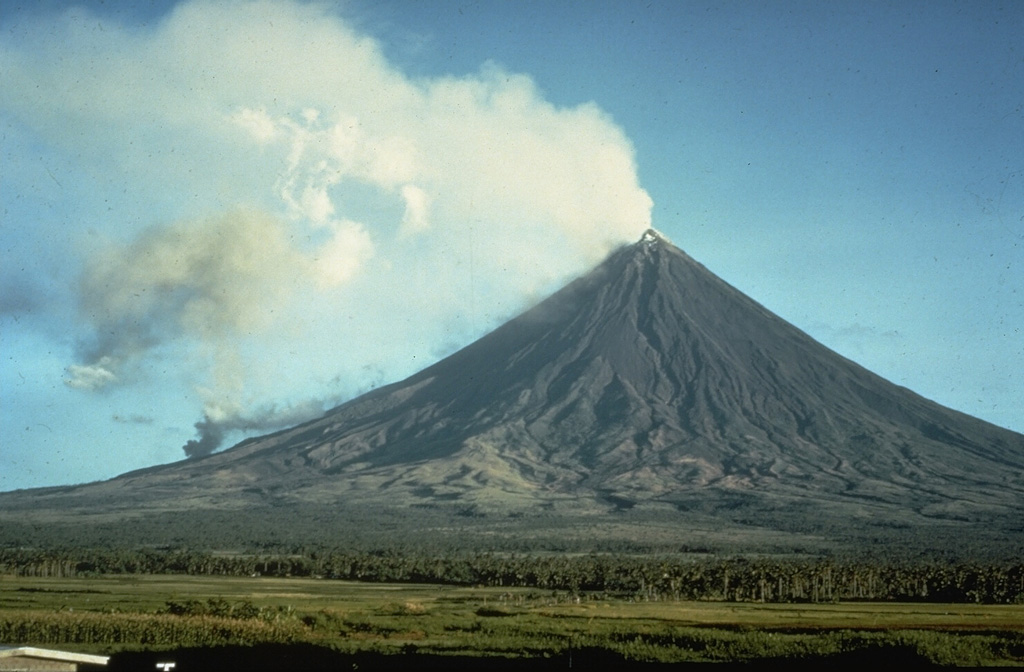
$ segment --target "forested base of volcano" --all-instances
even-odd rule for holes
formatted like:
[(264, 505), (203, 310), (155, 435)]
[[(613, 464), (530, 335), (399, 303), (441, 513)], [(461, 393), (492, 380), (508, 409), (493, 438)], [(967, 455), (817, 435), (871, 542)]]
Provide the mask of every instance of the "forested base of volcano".
[[(637, 600), (693, 600), (773, 603), (817, 603), (847, 601), (883, 601), (992, 604), (1024, 604), (1024, 565), (1021, 561), (977, 562), (942, 560), (885, 561), (830, 557), (808, 558), (760, 556), (729, 557), (690, 555), (641, 556), (620, 554), (589, 554), (585, 555), (442, 554), (389, 551), (363, 553), (335, 549), (285, 555), (263, 554), (213, 554), (180, 549), (92, 550), (0, 549), (0, 574), (23, 577), (70, 579), (111, 576), (301, 577), (375, 583), (405, 583), (502, 588), (527, 588)], [(231, 616), (229, 607), (191, 603), (178, 609), (195, 615)]]
[(883, 558), (956, 558), (962, 560), (1010, 559), (1024, 557), (1024, 517), (959, 520), (934, 520), (877, 518), (841, 519), (814, 515), (814, 511), (775, 510), (752, 501), (738, 500), (732, 508), (701, 509), (696, 503), (684, 511), (669, 506), (634, 506), (617, 500), (605, 502), (604, 507), (577, 510), (572, 503), (542, 511), (498, 513), (459, 503), (417, 507), (370, 507), (347, 504), (283, 504), (242, 509), (105, 511), (101, 508), (66, 511), (59, 515), (26, 509), (0, 511), (0, 544), (9, 548), (119, 548), (162, 547), (246, 553), (342, 548), (352, 550), (407, 549), (423, 553), (472, 552), (528, 553), (681, 553), (807, 555), (853, 555)]

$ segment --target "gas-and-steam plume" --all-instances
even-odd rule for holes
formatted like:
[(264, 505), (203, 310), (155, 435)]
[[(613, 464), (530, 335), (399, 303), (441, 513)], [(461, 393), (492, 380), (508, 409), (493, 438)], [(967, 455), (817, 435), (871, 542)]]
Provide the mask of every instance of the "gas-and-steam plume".
[[(182, 195), (170, 224), (118, 235), (120, 240), (85, 259), (79, 291), (84, 330), (79, 359), (67, 368), (67, 384), (83, 390), (101, 390), (158, 375), (150, 364), (158, 357), (178, 364), (166, 366), (200, 392), (206, 411), (185, 451), (193, 456), (213, 449), (217, 436), (265, 429), (256, 411), (290, 399), (342, 395), (328, 381), (342, 379), (348, 392), (363, 387), (366, 365), (393, 375), (427, 363), (424, 356), (479, 335), (568, 277), (586, 270), (616, 244), (634, 240), (650, 225), (652, 202), (638, 181), (632, 145), (623, 132), (594, 102), (561, 108), (544, 99), (530, 78), (490, 63), (465, 76), (409, 77), (389, 63), (377, 42), (355, 31), (326, 4), (279, 2), (224, 3), (184, 2), (144, 34), (106, 23), (103, 34), (71, 21), (53, 43), (35, 46), (49, 58), (10, 62), (8, 79), (26, 92), (16, 100), (24, 119), (82, 152), (113, 152), (135, 200)], [(87, 126), (79, 135), (53, 133), (70, 117)], [(103, 59), (104, 68), (88, 67), (65, 44)]]

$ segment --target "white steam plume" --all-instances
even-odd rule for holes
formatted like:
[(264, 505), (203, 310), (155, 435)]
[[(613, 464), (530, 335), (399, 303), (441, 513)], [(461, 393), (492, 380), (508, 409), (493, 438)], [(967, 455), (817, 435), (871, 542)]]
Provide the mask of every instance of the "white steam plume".
[[(425, 356), (462, 343), (520, 310), (540, 292), (597, 262), (615, 244), (635, 240), (650, 225), (651, 199), (638, 183), (632, 145), (612, 119), (593, 102), (563, 108), (546, 101), (529, 77), (488, 62), (472, 75), (410, 78), (389, 63), (374, 40), (358, 33), (325, 4), (211, 1), (184, 2), (159, 22), (141, 31), (98, 21), (82, 10), (71, 10), (23, 55), (16, 46), (0, 48), (1, 102), (13, 120), (110, 176), (108, 238), (116, 241), (98, 252), (85, 253), (80, 291), (82, 341), (79, 360), (67, 368), (67, 384), (86, 391), (130, 383), (158, 357), (170, 358), (207, 405), (198, 440), (186, 451), (198, 455), (213, 446), (217, 430), (258, 431), (257, 413), (293, 399), (334, 395), (366, 386), (365, 369), (396, 374), (426, 365)], [(219, 417), (212, 409), (235, 409)]]

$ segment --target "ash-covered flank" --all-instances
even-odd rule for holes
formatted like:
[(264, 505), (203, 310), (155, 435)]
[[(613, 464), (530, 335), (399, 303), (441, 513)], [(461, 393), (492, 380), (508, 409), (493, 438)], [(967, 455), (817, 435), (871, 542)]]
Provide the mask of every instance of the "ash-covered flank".
[(352, 400), (314, 421), (202, 458), (146, 470), (75, 490), (49, 490), (36, 504), (68, 498), (162, 498), (166, 507), (184, 493), (190, 507), (260, 504), (270, 501), (363, 503), (384, 508), (458, 504), (482, 512), (526, 511), (561, 506), (601, 511), (660, 506), (676, 511), (735, 516), (736, 511), (772, 512), (765, 522), (793, 529), (824, 519), (853, 524), (860, 520), (924, 521), (1019, 520), (1024, 500), (1024, 436), (949, 409), (883, 379), (830, 350), (724, 282), (656, 232), (648, 231), (638, 242), (615, 251), (593, 271), (481, 339), (415, 375)]

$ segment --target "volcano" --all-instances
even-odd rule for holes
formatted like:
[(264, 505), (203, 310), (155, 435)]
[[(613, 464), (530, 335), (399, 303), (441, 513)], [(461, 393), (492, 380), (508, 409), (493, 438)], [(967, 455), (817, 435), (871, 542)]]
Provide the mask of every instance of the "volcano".
[(131, 473), (102, 483), (0, 495), (0, 509), (35, 512), (119, 515), (209, 510), (253, 511), (314, 506), (321, 512), (361, 506), (381, 514), (399, 512), (414, 524), (419, 511), (451, 510), (493, 521), (519, 516), (561, 515), (566, 524), (615, 518), (643, 527), (643, 520), (684, 532), (699, 520), (706, 530), (721, 525), (790, 533), (829, 530), (905, 529), (931, 525), (994, 525), (1012, 537), (1019, 534), (1024, 506), (1024, 436), (936, 404), (885, 380), (822, 345), (721, 280), (652, 229), (639, 242), (619, 248), (591, 272), (479, 340), (405, 380), (369, 392), (295, 428), (246, 441), (220, 453)]

